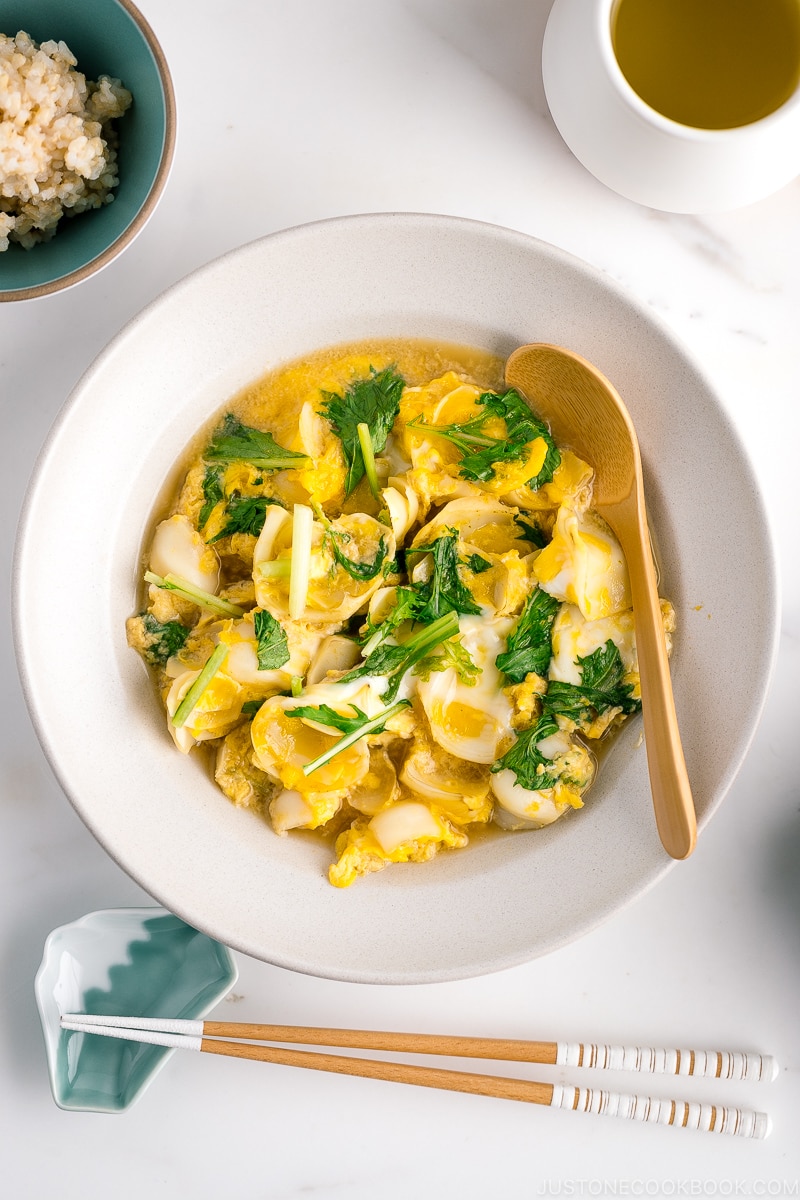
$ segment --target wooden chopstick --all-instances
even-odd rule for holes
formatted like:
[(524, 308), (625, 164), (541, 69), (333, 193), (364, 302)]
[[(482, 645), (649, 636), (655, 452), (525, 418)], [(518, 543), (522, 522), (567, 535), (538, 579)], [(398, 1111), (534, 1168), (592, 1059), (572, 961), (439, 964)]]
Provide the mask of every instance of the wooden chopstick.
[(498, 1060), (715, 1078), (730, 1080), (770, 1080), (777, 1075), (777, 1063), (772, 1056), (751, 1053), (626, 1047), (589, 1043), (571, 1043), (296, 1026), (74, 1014), (61, 1018), (118, 1028), (156, 1030), (205, 1037), (216, 1037), (409, 1053)]
[[(527, 1102), (557, 1108), (619, 1116), (633, 1120), (761, 1139), (769, 1134), (770, 1120), (767, 1114), (744, 1109), (685, 1101), (665, 1100), (578, 1087), (419, 1066), (409, 1064), (303, 1051), (277, 1046), (254, 1045), (249, 1042), (218, 1040), (206, 1035), (207, 1026), (236, 1028), (228, 1023), (167, 1021), (149, 1022), (150, 1028), (132, 1028), (120, 1022), (145, 1019), (109, 1018), (115, 1023), (103, 1024), (103, 1018), (82, 1019), (80, 1015), (65, 1015), (60, 1019), (63, 1028), (74, 1033), (93, 1034), (270, 1063)], [(249, 1026), (245, 1029), (280, 1029), (284, 1026)], [(201, 1033), (185, 1032), (186, 1026), (200, 1026)], [(342, 1033), (351, 1031), (324, 1031)]]

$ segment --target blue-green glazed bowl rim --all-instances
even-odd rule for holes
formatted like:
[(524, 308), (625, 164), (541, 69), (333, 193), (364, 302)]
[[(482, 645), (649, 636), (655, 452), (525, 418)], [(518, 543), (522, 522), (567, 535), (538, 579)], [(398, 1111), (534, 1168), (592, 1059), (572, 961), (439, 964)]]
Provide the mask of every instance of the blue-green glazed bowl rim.
[(133, 219), (117, 238), (101, 252), (79, 267), (52, 280), (25, 287), (6, 289), (0, 288), (0, 302), (34, 299), (71, 287), (99, 271), (120, 254), (124, 248), (132, 242), (150, 218), (166, 184), (174, 156), (176, 133), (176, 105), (173, 85), (165, 55), (148, 22), (131, 0), (113, 0), (119, 7), (124, 10), (138, 29), (152, 54), (162, 87), (164, 106), (164, 140), (157, 172), (144, 202)]

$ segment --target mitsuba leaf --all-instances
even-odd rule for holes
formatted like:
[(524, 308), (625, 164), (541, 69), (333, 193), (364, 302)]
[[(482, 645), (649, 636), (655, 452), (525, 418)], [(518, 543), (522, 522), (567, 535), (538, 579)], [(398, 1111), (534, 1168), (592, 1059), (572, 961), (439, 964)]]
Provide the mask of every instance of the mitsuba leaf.
[(507, 650), (496, 657), (496, 665), (512, 683), (521, 683), (531, 671), (544, 676), (547, 672), (552, 654), (551, 634), (553, 622), (561, 603), (537, 587), (528, 598), (516, 626), (507, 639)]
[(325, 704), (318, 706), (301, 706), (285, 711), (285, 715), (312, 720), (342, 731), (344, 736), (315, 759), (303, 766), (303, 773), (308, 776), (365, 735), (382, 733), (389, 719), (405, 708), (410, 706), (410, 700), (400, 700), (388, 706), (371, 718), (354, 704), (349, 704), (356, 715), (352, 717), (344, 716)]
[(491, 562), (487, 560), (477, 553), (472, 553), (464, 562), (474, 574), (479, 574), (491, 569)]
[(205, 526), (216, 504), (224, 499), (224, 492), (221, 480), (221, 471), (219, 467), (210, 465), (206, 467), (202, 486), (204, 501), (198, 516), (198, 527), (201, 531)]
[(430, 544), (406, 550), (406, 557), (413, 555), (430, 554), (433, 560), (432, 573), (430, 580), (417, 585), (422, 605), (417, 612), (417, 619), (422, 622), (434, 621), (449, 612), (480, 615), (481, 609), (459, 577), (458, 530), (448, 528), (447, 532)]
[(336, 729), (346, 735), (362, 728), (371, 719), (356, 705), (351, 703), (349, 706), (356, 715), (351, 717), (339, 713), (328, 705), (324, 703), (317, 706), (304, 705), (296, 707), (286, 711), (285, 715), (298, 718), (305, 718)]
[(280, 501), (272, 497), (258, 496), (244, 496), (234, 491), (226, 501), (226, 522), (222, 529), (213, 537), (208, 539), (210, 544), (228, 536), (238, 533), (250, 534), (257, 537), (261, 533), (265, 520), (267, 506), (275, 504), (280, 506)]
[(151, 613), (145, 612), (140, 616), (147, 635), (147, 644), (142, 653), (148, 662), (155, 666), (162, 666), (183, 646), (191, 630), (177, 620), (160, 623)]
[[(409, 424), (427, 429), (446, 438), (462, 452), (458, 474), (471, 481), (486, 482), (494, 478), (496, 465), (520, 461), (526, 457), (531, 443), (541, 437), (547, 445), (546, 457), (540, 471), (527, 485), (537, 489), (550, 480), (561, 460), (559, 452), (546, 425), (535, 416), (521, 395), (513, 388), (503, 393), (486, 392), (481, 394), (476, 401), (486, 411), (466, 422), (443, 425), (430, 425), (417, 418)], [(483, 432), (490, 419), (498, 417), (506, 423), (506, 437), (497, 438)]]
[(531, 490), (535, 491), (552, 481), (555, 472), (561, 462), (561, 454), (549, 434), (543, 436), (547, 443), (547, 451), (541, 468), (537, 475), (527, 481), (527, 485)]
[(368, 615), (364, 633), (360, 637), (361, 644), (365, 645), (379, 632), (381, 640), (385, 640), (396, 629), (407, 620), (414, 620), (426, 601), (425, 597), (412, 587), (398, 586), (395, 595), (395, 604), (383, 621), (376, 626)]
[(558, 725), (552, 717), (543, 714), (534, 726), (517, 732), (516, 740), (503, 757), (492, 765), (491, 772), (496, 773), (507, 768), (513, 771), (520, 786), (533, 791), (541, 791), (554, 787), (559, 777), (558, 773), (552, 771), (553, 761), (541, 754), (537, 748), (538, 743), (558, 731)]
[(431, 674), (453, 668), (460, 682), (467, 686), (474, 686), (481, 671), (459, 639), (452, 639), (442, 644), (438, 652), (426, 656), (417, 662), (413, 669), (413, 673), (426, 681), (430, 679)]
[(405, 382), (392, 366), (379, 371), (373, 369), (367, 378), (354, 381), (343, 395), (324, 391), (322, 410), (341, 442), (347, 469), (345, 484), (346, 495), (350, 494), (365, 474), (365, 465), (358, 433), (358, 424), (367, 424), (374, 454), (378, 455), (383, 451), (390, 431), (398, 414), (400, 402)]
[(515, 515), (514, 520), (521, 531), (520, 537), (528, 541), (535, 547), (540, 549), (545, 547), (548, 543), (545, 535), (541, 529), (536, 525), (526, 520), (519, 515)]
[(259, 670), (272, 670), (281, 668), (290, 658), (290, 653), (286, 633), (278, 621), (268, 611), (255, 609), (253, 613), (253, 621), (257, 644), (256, 652)]
[(229, 412), (214, 435), (204, 454), (206, 461), (228, 463), (236, 461), (246, 461), (264, 470), (276, 470), (301, 467), (310, 461), (306, 455), (286, 449), (276, 442), (270, 433), (245, 425)]
[(375, 558), (372, 562), (361, 562), (350, 559), (341, 548), (342, 534), (330, 527), (326, 532), (330, 538), (332, 551), (335, 560), (340, 567), (353, 578), (359, 581), (369, 581), (379, 574), (386, 559), (388, 550), (386, 540), (383, 534), (380, 538)]
[(387, 676), (390, 684), (381, 698), (389, 704), (396, 696), (403, 677), (410, 668), (439, 645), (458, 633), (458, 618), (456, 612), (451, 611), (424, 628), (400, 645), (382, 642), (359, 666), (342, 677), (341, 683), (369, 676)]
[(582, 670), (582, 683), (578, 685), (553, 680), (542, 698), (543, 712), (555, 716), (561, 716), (580, 724), (591, 721), (597, 716), (617, 707), (625, 714), (637, 712), (641, 707), (641, 701), (632, 697), (633, 685), (623, 683), (624, 668), (618, 648), (610, 638), (605, 644), (590, 655), (577, 658)]

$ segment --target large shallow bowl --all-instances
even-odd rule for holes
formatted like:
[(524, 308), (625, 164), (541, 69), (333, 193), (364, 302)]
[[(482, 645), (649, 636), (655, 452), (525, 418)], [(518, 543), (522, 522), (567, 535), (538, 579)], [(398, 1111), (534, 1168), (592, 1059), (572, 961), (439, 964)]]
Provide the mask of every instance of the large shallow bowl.
[(496, 837), (421, 866), (395, 867), (339, 892), (325, 879), (331, 849), (302, 834), (279, 840), (262, 820), (227, 803), (195, 757), (176, 753), (140, 661), (125, 643), (124, 622), (134, 606), (142, 539), (154, 501), (191, 436), (232, 394), (270, 368), (322, 346), (365, 337), (418, 336), (478, 345), (504, 355), (521, 342), (539, 340), (564, 344), (589, 358), (614, 382), (630, 407), (641, 441), (652, 524), (658, 533), (663, 593), (673, 599), (680, 623), (672, 662), (677, 704), (701, 827), (721, 801), (746, 753), (761, 710), (776, 644), (777, 592), (771, 543), (753, 471), (727, 417), (698, 368), (651, 313), (594, 270), (553, 247), (508, 230), (448, 217), (387, 214), (339, 219), (285, 231), (241, 248), (202, 268), (152, 303), (114, 339), (77, 386), (43, 450), (25, 507), (16, 563), (16, 638), (25, 690), (40, 739), (68, 797), (109, 854), (160, 902), (202, 931), (255, 957), (306, 972), (357, 981), (412, 982), (464, 977), (517, 964), (574, 939), (654, 883), (670, 866), (656, 833), (638, 721), (625, 729), (584, 809), (541, 832)]

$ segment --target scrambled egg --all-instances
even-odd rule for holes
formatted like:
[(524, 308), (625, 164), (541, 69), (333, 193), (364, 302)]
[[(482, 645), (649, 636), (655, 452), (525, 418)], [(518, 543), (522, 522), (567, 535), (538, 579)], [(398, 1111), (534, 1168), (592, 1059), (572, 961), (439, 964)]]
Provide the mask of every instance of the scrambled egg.
[[(592, 467), (565, 448), (555, 469), (544, 470), (549, 444), (539, 435), (479, 477), (460, 473), (469, 444), (502, 446), (509, 435), (505, 420), (488, 414), (480, 395), (502, 389), (502, 363), (486, 354), (417, 343), (383, 342), (315, 355), (279, 371), (234, 399), (235, 418), (301, 458), (273, 470), (244, 456), (215, 461), (201, 455), (188, 465), (171, 514), (155, 527), (146, 564), (154, 576), (177, 578), (177, 591), (151, 582), (142, 612), (128, 621), (128, 639), (156, 672), (171, 735), (182, 753), (205, 741), (216, 749), (215, 780), (232, 803), (265, 812), (278, 836), (297, 829), (318, 830), (336, 842), (329, 880), (338, 888), (395, 863), (420, 863), (467, 844), (470, 829), (492, 822), (506, 830), (538, 829), (581, 807), (597, 767), (591, 744), (637, 707), (639, 680), (629, 582), (623, 553), (614, 534), (591, 509)], [(327, 415), (327, 397), (343, 398), (354, 384), (394, 369), (404, 377), (395, 421), (358, 484), (347, 486), (356, 450)], [(614, 687), (581, 701), (587, 659), (611, 663)], [(407, 659), (408, 651), (445, 617), (449, 634)], [(676, 624), (671, 604), (661, 601), (667, 641)], [(298, 534), (297, 506), (309, 508), (306, 533)], [(461, 443), (430, 427), (457, 432)]]
[(558, 511), (551, 541), (536, 558), (533, 569), (538, 585), (558, 600), (577, 605), (587, 621), (610, 616), (631, 607), (630, 588), (624, 556), (616, 538), (608, 527), (594, 514), (577, 511), (563, 503)]
[(392, 863), (429, 861), (441, 848), (460, 848), (467, 844), (467, 835), (426, 805), (415, 801), (400, 801), (391, 808), (383, 811), (368, 821), (356, 820), (351, 827), (340, 835), (336, 843), (337, 862), (330, 867), (329, 876), (331, 883), (338, 887), (348, 887), (358, 876), (380, 870)]

